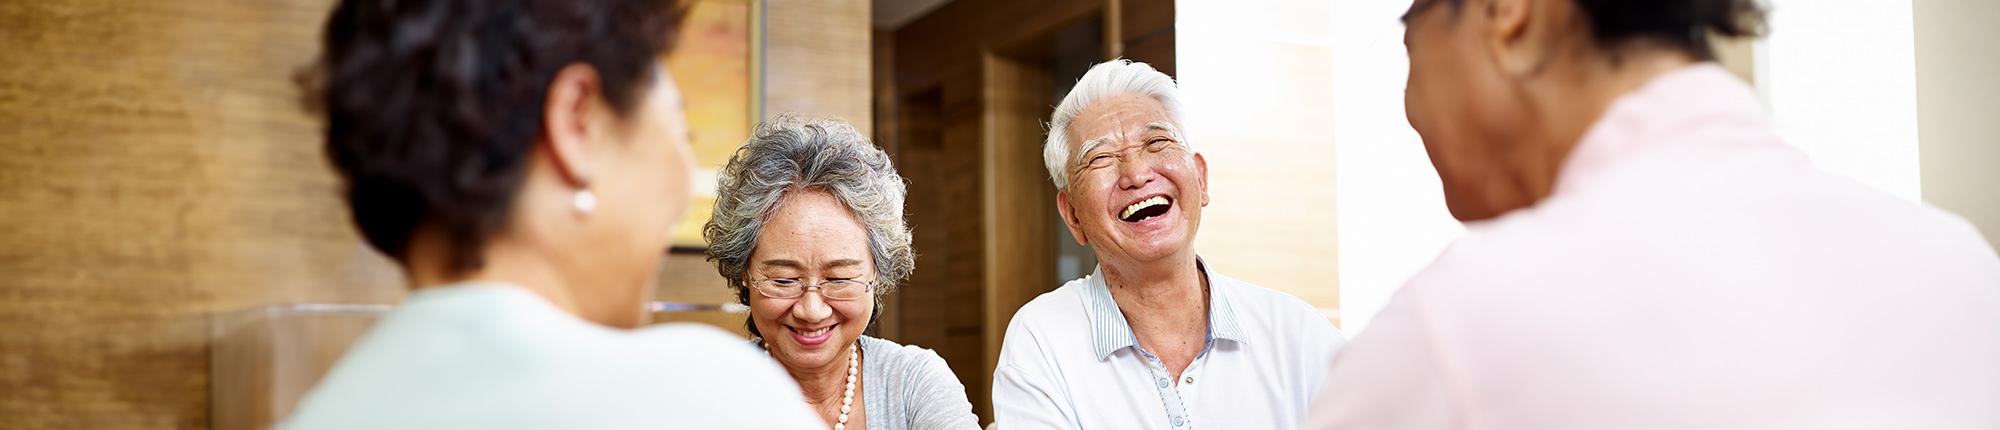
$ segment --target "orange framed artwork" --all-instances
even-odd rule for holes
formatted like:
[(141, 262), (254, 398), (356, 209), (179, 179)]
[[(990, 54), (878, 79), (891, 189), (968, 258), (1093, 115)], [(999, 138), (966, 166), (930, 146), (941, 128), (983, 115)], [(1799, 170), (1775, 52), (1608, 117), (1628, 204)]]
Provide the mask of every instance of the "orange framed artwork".
[(761, 57), (763, 0), (698, 0), (691, 2), (676, 50), (664, 62), (684, 96), (696, 170), (692, 172), (694, 201), (680, 225), (676, 227), (672, 244), (675, 252), (699, 252), (707, 247), (701, 235), (701, 226), (708, 221), (713, 203), (717, 172), (748, 136), (761, 112)]

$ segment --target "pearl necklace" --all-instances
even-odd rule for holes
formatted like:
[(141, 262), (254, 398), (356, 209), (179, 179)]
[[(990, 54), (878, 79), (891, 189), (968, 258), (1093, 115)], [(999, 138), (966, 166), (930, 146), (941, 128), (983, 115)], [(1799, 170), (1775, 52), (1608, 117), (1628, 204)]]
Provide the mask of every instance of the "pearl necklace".
[[(839, 414), (832, 430), (844, 430), (852, 408), (852, 403), (856, 387), (856, 380), (858, 373), (858, 343), (850, 345), (850, 358), (846, 376), (845, 387)], [(769, 344), (760, 342), (768, 354), (771, 354)], [(807, 399), (808, 404), (813, 403)]]
[(857, 345), (850, 344), (850, 359), (846, 377), (845, 389), (839, 414), (834, 430), (843, 430), (848, 420), (856, 387), (856, 379), (858, 372), (858, 349)]

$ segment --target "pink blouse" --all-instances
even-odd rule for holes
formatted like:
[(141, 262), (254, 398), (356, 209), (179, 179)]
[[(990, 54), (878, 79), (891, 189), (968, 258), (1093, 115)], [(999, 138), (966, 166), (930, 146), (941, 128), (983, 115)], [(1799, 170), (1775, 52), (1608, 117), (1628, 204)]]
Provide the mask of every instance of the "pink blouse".
[(1371, 325), (1336, 356), (1305, 428), (1314, 429), (1482, 428), (1517, 429), (1713, 429), (1828, 428), (2000, 429), (2000, 258), (1968, 222), (1943, 211), (1901, 199), (1817, 169), (1802, 153), (1781, 141), (1750, 88), (1716, 65), (1706, 64), (1669, 72), (1614, 103), (1565, 162), (1552, 196), (1532, 207), (1468, 226), (1468, 233), (1407, 284)]

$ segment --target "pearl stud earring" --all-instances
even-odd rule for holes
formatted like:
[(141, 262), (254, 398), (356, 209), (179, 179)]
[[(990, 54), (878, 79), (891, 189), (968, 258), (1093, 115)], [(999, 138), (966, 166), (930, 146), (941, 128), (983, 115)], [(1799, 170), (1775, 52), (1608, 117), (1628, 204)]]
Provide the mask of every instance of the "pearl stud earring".
[(590, 190), (584, 189), (575, 192), (573, 196), (572, 203), (575, 210), (580, 214), (590, 214), (598, 204), (596, 196)]

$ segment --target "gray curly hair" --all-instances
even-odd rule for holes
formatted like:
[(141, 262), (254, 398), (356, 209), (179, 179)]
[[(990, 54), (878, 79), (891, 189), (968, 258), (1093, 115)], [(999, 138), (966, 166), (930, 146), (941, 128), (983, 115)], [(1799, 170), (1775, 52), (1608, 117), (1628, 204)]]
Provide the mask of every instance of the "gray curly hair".
[(739, 148), (719, 173), (716, 199), (711, 218), (703, 227), (703, 235), (708, 244), (707, 255), (742, 304), (748, 304), (749, 289), (743, 278), (767, 218), (790, 192), (806, 190), (826, 191), (844, 204), (866, 227), (877, 280), (876, 299), (888, 293), (913, 272), (915, 256), (904, 210), (906, 180), (897, 174), (888, 155), (843, 121), (784, 115), (759, 125), (743, 146)]

